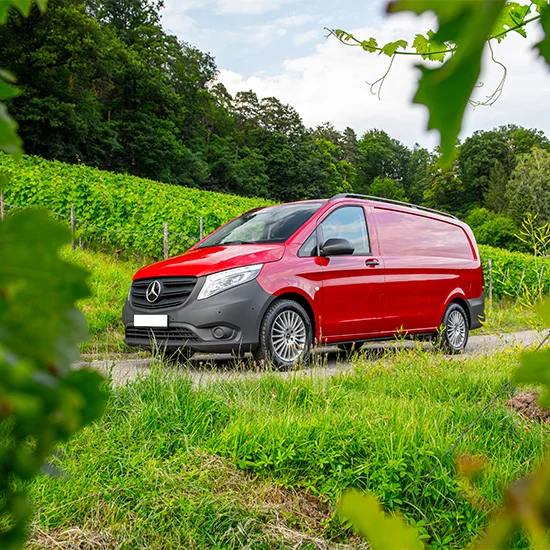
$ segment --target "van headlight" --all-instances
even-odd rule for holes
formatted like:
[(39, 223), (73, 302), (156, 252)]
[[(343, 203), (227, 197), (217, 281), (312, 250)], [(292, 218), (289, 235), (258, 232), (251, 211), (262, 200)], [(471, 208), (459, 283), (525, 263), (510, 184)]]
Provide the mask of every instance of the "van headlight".
[(232, 269), (213, 274), (206, 277), (205, 283), (199, 294), (197, 300), (202, 300), (211, 297), (224, 291), (254, 280), (259, 274), (264, 264), (257, 264), (255, 265)]

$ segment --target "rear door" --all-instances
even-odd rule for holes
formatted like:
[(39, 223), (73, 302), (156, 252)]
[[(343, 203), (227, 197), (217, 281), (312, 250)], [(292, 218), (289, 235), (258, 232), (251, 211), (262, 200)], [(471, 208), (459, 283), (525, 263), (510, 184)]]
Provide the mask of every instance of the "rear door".
[(347, 239), (354, 247), (353, 254), (321, 258), (323, 285), (321, 336), (323, 341), (334, 342), (341, 340), (352, 340), (377, 332), (380, 314), (380, 298), (383, 288), (384, 278), (378, 258), (373, 252), (367, 224), (366, 211), (362, 205), (344, 205), (331, 210), (318, 225), (317, 238), (321, 244), (330, 239)]

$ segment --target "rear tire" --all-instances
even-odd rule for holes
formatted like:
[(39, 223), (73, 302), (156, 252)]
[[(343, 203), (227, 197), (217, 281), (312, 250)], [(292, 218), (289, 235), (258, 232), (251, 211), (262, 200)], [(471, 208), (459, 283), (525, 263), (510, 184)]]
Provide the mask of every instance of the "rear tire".
[(256, 361), (262, 363), (270, 362), (279, 369), (283, 370), (290, 369), (301, 363), (307, 363), (313, 339), (313, 330), (309, 316), (303, 307), (295, 301), (286, 299), (280, 299), (273, 303), (268, 309), (261, 323), (258, 349), (253, 354)]
[(451, 303), (447, 309), (444, 315), (442, 323), (442, 329), (438, 339), (438, 343), (443, 352), (451, 354), (461, 354), (466, 347), (469, 335), (469, 325), (468, 318), (465, 311), (461, 305), (457, 303)]

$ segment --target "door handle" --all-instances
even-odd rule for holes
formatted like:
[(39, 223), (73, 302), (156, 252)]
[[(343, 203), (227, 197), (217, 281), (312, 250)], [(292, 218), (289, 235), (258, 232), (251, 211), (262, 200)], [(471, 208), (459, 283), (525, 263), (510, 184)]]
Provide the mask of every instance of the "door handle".
[(376, 259), (369, 259), (365, 261), (365, 265), (369, 267), (375, 267), (380, 265), (380, 262)]

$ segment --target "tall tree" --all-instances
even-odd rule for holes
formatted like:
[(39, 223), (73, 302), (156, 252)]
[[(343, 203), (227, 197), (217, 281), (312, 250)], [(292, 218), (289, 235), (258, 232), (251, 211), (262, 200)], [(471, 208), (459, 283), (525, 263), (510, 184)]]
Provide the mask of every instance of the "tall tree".
[(520, 157), (518, 164), (511, 176), (507, 187), (508, 210), (513, 219), (519, 226), (527, 214), (536, 215), (541, 225), (550, 221), (550, 152), (535, 147), (532, 152)]
[(507, 187), (509, 178), (509, 174), (503, 165), (499, 161), (495, 161), (494, 165), (490, 172), (489, 179), (489, 183), (485, 203), (486, 207), (493, 212), (500, 213), (504, 212), (507, 208)]
[(465, 198), (471, 206), (482, 206), (485, 202), (485, 198), (489, 186), (490, 172), (497, 161), (509, 172), (513, 164), (513, 156), (505, 135), (497, 130), (490, 131), (477, 131), (460, 146), (458, 160), (458, 174), (465, 187), (466, 194)]
[(384, 131), (376, 129), (366, 132), (359, 142), (359, 149), (361, 154), (361, 158), (358, 167), (357, 190), (363, 192), (368, 192), (370, 186), (376, 177), (389, 178), (400, 182), (405, 188), (408, 175), (408, 169), (410, 157), (410, 150), (398, 141), (392, 138)]
[(356, 132), (350, 127), (346, 127), (342, 135), (342, 148), (344, 159), (348, 162), (356, 166), (358, 165), (361, 159), (361, 154), (359, 148), (359, 144)]

